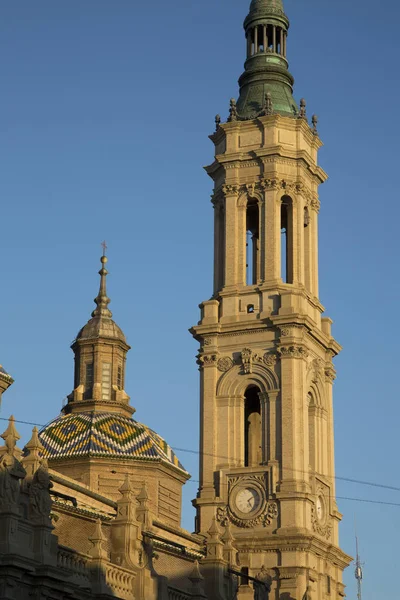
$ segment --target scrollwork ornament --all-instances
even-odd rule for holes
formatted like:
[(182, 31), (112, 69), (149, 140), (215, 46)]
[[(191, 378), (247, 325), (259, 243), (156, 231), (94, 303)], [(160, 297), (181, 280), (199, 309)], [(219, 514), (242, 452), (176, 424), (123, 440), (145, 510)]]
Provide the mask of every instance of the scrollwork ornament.
[(269, 354), (270, 353), (265, 353), (263, 357), (263, 361), (266, 366), (270, 368), (271, 368), (275, 367), (277, 359), (277, 357), (275, 353)]
[[(267, 502), (262, 513), (253, 519), (245, 519), (238, 517), (230, 510), (228, 506), (221, 510), (220, 514), (221, 524), (226, 523), (227, 519), (239, 527), (246, 528), (251, 528), (260, 525), (267, 527), (272, 524), (273, 520), (277, 519), (279, 513), (278, 504), (275, 502)], [(218, 516), (218, 509), (217, 514)]]
[(226, 372), (231, 369), (234, 365), (234, 361), (229, 357), (223, 357), (218, 360), (217, 365), (218, 369), (222, 372)]
[(222, 190), (225, 196), (230, 195), (238, 195), (239, 191), (239, 187), (240, 186), (229, 184), (222, 186)]
[(280, 332), (281, 330), (281, 336), (283, 337), (287, 337), (291, 335), (291, 329), (288, 327), (281, 327)]
[(311, 519), (312, 521), (313, 530), (317, 533), (322, 537), (329, 539), (331, 536), (332, 531), (332, 527), (327, 523), (328, 524), (321, 524), (318, 520), (315, 506), (313, 506), (312, 509)]
[(325, 378), (328, 383), (333, 383), (336, 378), (336, 372), (333, 366), (329, 366), (331, 367), (325, 369)]
[(261, 187), (264, 191), (267, 190), (274, 190), (278, 189), (278, 180), (274, 179), (262, 179), (261, 182)]
[(308, 357), (309, 353), (308, 349), (303, 346), (299, 345), (292, 345), (288, 346), (282, 346), (277, 349), (282, 358), (288, 358), (305, 359)]
[(228, 506), (223, 506), (225, 507), (218, 507), (216, 513), (216, 518), (219, 523), (221, 523), (222, 526), (226, 527), (227, 524), (229, 520), (229, 511)]
[(217, 360), (217, 356), (214, 354), (207, 354), (205, 355), (198, 355), (197, 360), (197, 364), (201, 367), (209, 367), (215, 365), (215, 364)]

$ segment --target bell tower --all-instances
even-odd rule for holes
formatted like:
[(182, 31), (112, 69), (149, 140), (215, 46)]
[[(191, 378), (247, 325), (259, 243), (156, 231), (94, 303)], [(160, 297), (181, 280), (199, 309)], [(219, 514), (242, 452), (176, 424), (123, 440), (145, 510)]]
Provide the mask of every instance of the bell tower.
[(216, 117), (216, 131), (210, 137), (215, 147), (215, 160), (206, 170), (214, 182), (214, 292), (212, 298), (201, 304), (201, 320), (191, 331), (200, 344), (199, 362), (201, 378), (200, 488), (194, 502), (197, 512), (196, 531), (206, 535), (215, 517), (221, 526), (230, 525), (238, 555), (237, 566), (244, 573), (238, 595), (239, 600), (253, 600), (254, 592), (245, 575), (255, 576), (265, 568), (272, 584), (270, 598), (284, 600), (343, 598), (342, 572), (351, 560), (339, 547), (338, 528), (341, 517), (335, 499), (335, 484), (332, 389), (335, 373), (332, 360), (341, 348), (331, 334), (332, 321), (326, 316), (318, 295), (318, 243), (319, 185), (328, 178), (316, 160), (321, 143), (317, 130), (317, 117), (313, 116), (309, 125), (304, 99), (298, 107), (292, 95), (294, 81), (286, 57), (289, 22), (280, 0), (253, 0), (244, 23), (247, 55), (244, 72), (239, 80), (240, 92), (238, 101), (232, 98), (227, 123)]

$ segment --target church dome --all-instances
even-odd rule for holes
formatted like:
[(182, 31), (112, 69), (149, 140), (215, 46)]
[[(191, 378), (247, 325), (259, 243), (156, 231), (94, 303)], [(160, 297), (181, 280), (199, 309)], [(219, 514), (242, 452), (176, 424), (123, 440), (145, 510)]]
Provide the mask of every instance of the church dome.
[(102, 337), (116, 339), (120, 340), (126, 344), (126, 338), (120, 327), (110, 318), (98, 316), (95, 316), (89, 320), (87, 324), (80, 330), (76, 338), (76, 340), (92, 339)]
[(169, 445), (159, 435), (149, 428), (131, 418), (118, 414), (96, 411), (84, 413), (74, 413), (60, 416), (41, 430), (39, 436), (44, 449), (43, 456), (49, 460), (87, 458), (128, 459), (158, 463), (166, 463), (175, 467), (185, 474), (189, 475)]

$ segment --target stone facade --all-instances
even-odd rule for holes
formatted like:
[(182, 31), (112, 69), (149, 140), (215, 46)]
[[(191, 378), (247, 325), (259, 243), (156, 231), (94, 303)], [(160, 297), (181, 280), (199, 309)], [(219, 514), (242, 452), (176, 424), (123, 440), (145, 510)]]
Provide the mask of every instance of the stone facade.
[[(181, 489), (190, 476), (168, 444), (152, 430), (135, 420), (124, 383), (129, 346), (121, 328), (113, 321), (106, 289), (107, 256), (101, 256), (100, 287), (94, 312), (71, 346), (76, 360), (72, 391), (61, 414), (40, 432), (35, 428), (24, 450), (18, 448), (19, 436), (12, 416), (3, 435), (4, 445), (0, 447), (0, 600), (122, 599), (127, 600), (339, 600), (345, 596), (341, 573), (351, 560), (339, 547), (338, 525), (341, 519), (335, 497), (332, 385), (336, 374), (332, 360), (340, 350), (318, 297), (318, 239), (319, 187), (327, 178), (317, 161), (320, 144), (315, 116), (308, 122), (304, 99), (297, 105), (292, 96), (293, 79), (288, 70), (287, 51), (288, 20), (280, 0), (252, 0), (245, 26), (247, 54), (238, 103), (232, 98), (227, 123), (216, 117), (216, 131), (210, 137), (215, 147), (215, 160), (206, 169), (214, 183), (214, 295), (201, 304), (201, 317), (191, 332), (200, 345), (198, 359), (201, 381), (200, 487), (194, 503), (197, 513), (194, 534), (181, 529)], [(0, 396), (14, 381), (0, 366)]]

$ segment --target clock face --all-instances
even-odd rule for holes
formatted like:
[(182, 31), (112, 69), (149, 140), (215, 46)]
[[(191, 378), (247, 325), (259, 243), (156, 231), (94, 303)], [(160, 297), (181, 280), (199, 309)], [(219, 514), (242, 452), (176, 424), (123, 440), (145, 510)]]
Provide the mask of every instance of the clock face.
[(323, 521), (325, 516), (325, 507), (324, 500), (322, 496), (317, 497), (316, 506), (316, 514), (319, 521)]
[(239, 510), (243, 513), (248, 514), (253, 512), (257, 510), (261, 503), (261, 499), (259, 494), (255, 488), (247, 487), (242, 489), (237, 493), (236, 498), (236, 505)]

